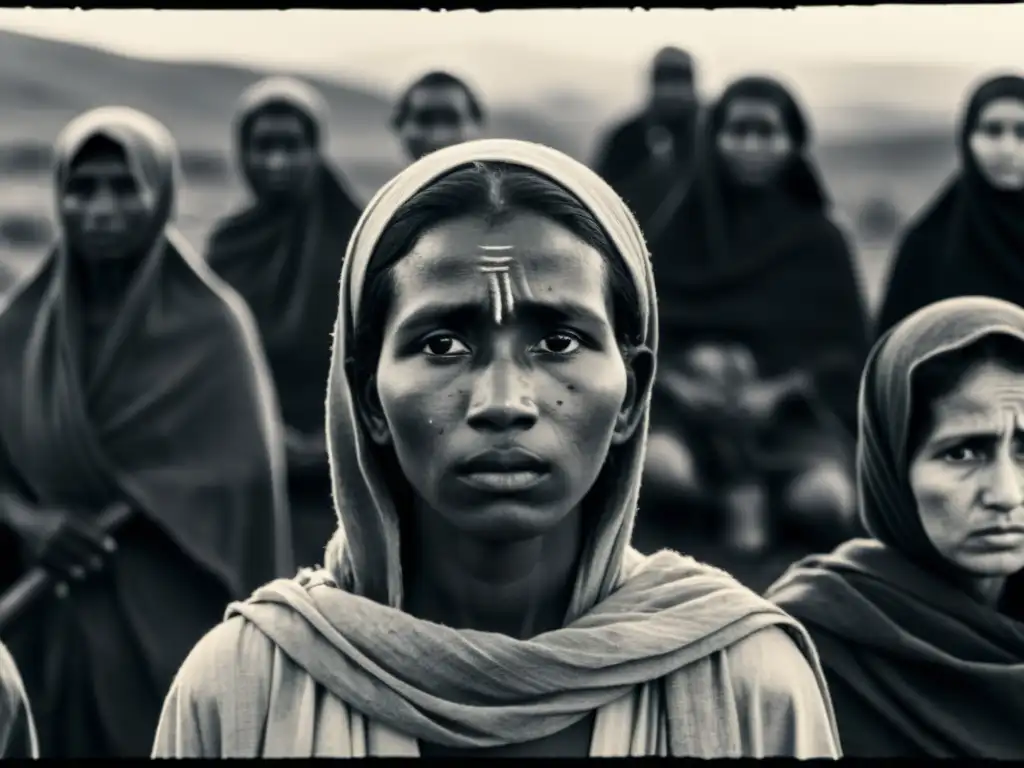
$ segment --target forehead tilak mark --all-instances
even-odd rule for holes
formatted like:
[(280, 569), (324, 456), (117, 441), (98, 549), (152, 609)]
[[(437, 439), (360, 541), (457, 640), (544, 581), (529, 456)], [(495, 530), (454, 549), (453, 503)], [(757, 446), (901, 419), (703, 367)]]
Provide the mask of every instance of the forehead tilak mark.
[[(510, 271), (513, 261), (512, 256), (495, 256), (483, 255), (479, 268), (488, 278), (489, 290), (494, 320), (498, 324), (502, 324), (505, 314), (511, 314), (514, 310), (515, 301), (512, 289)], [(511, 250), (512, 246), (481, 246), (481, 250)]]

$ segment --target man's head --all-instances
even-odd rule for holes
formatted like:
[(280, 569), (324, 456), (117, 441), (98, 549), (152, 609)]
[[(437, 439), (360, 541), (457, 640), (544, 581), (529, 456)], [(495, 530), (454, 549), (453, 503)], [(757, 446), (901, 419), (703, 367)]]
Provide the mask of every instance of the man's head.
[(485, 119), (483, 110), (475, 94), (464, 81), (447, 72), (435, 71), (422, 76), (406, 89), (397, 102), (392, 121), (392, 125), (410, 158), (415, 161), (434, 151), (478, 137)]
[(653, 113), (659, 117), (670, 120), (688, 117), (696, 112), (698, 104), (695, 82), (695, 68), (692, 56), (688, 52), (669, 46), (659, 51), (652, 63), (650, 85), (650, 103)]

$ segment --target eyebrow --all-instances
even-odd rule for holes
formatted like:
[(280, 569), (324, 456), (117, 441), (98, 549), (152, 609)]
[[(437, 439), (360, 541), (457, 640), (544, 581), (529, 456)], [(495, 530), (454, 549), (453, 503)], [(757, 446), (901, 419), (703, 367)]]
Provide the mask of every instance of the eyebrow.
[[(417, 308), (400, 320), (399, 325), (404, 328), (416, 328), (429, 325), (445, 325), (453, 327), (466, 327), (486, 321), (493, 321), (493, 313), (487, 302), (460, 302), (456, 303), (432, 302)], [(541, 323), (552, 323), (574, 321), (595, 324), (607, 323), (608, 319), (600, 315), (581, 303), (565, 301), (553, 302), (543, 302), (531, 299), (517, 299), (514, 316)]]

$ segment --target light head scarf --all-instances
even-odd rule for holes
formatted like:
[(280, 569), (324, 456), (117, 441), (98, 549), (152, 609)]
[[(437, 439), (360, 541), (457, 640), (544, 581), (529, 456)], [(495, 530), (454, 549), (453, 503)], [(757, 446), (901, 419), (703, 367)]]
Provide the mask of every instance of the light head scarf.
[[(813, 556), (796, 563), (765, 595), (807, 626), (819, 648), (823, 665), (861, 700), (858, 709), (869, 709), (918, 754), (936, 757), (1018, 758), (1024, 754), (1024, 624), (968, 596), (947, 578), (954, 566), (940, 555), (927, 536), (909, 482), (909, 427), (913, 409), (928, 406), (912, 402), (914, 374), (923, 364), (994, 335), (1010, 336), (1024, 345), (1024, 309), (1003, 300), (974, 296), (943, 300), (920, 309), (895, 326), (876, 343), (864, 371), (860, 395), (860, 425), (857, 463), (862, 522), (873, 538), (848, 541), (830, 554)], [(860, 732), (859, 715), (853, 714), (849, 733), (844, 732), (844, 711), (836, 704), (844, 753), (863, 757), (861, 742), (871, 739), (870, 732)]]
[[(373, 251), (395, 212), (422, 189), (453, 170), (481, 160), (517, 164), (550, 178), (576, 196), (597, 218), (628, 268), (640, 297), (644, 335), (640, 342), (657, 352), (657, 304), (651, 267), (642, 233), (626, 205), (597, 174), (564, 154), (541, 145), (513, 140), (480, 140), (440, 150), (410, 166), (379, 191), (367, 207), (351, 238), (341, 278), (341, 297), (328, 390), (328, 439), (336, 509), (340, 516), (338, 533), (328, 548), (327, 565), (339, 581), (354, 592), (393, 607), (402, 607), (402, 586), (398, 518), (389, 490), (392, 481), (375, 460), (372, 445), (354, 409), (354, 394), (345, 367), (354, 328), (359, 320), (364, 280)], [(599, 476), (595, 489), (584, 503), (603, 505), (601, 512), (590, 518), (599, 521), (593, 544), (585, 550), (568, 618), (571, 622), (607, 595), (619, 584), (636, 511), (648, 426), (650, 390), (642, 393), (643, 421), (627, 444), (613, 448), (621, 458), (615, 462), (620, 477)]]

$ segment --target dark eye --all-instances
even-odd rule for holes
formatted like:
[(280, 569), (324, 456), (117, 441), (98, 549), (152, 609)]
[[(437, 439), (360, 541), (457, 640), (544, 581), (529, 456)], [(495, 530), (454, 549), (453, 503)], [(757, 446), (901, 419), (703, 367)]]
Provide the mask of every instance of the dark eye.
[(559, 355), (570, 355), (577, 351), (580, 346), (580, 342), (575, 336), (565, 333), (558, 333), (547, 336), (538, 345), (538, 350), (544, 353)]
[(947, 462), (957, 464), (977, 461), (983, 459), (983, 452), (973, 447), (966, 445), (961, 445), (950, 448), (942, 453), (941, 458)]
[(127, 176), (125, 177), (119, 177), (111, 180), (111, 188), (114, 194), (118, 196), (126, 196), (133, 195), (138, 193), (138, 186), (134, 178)]
[(469, 352), (468, 347), (460, 341), (452, 336), (448, 335), (438, 335), (432, 337), (426, 341), (421, 351), (428, 356), (437, 357), (450, 357), (463, 355)]

